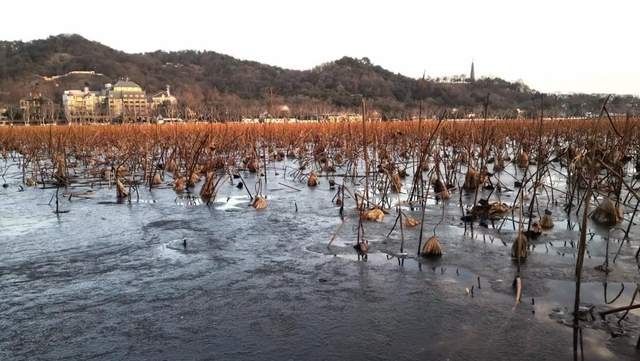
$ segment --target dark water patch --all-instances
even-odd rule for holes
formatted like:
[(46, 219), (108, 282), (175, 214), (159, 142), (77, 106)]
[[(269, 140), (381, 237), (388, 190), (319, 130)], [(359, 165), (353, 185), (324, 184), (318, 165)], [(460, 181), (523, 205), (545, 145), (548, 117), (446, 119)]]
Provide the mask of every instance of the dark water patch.
[(157, 229), (158, 230), (174, 230), (178, 229), (185, 230), (194, 230), (194, 221), (186, 219), (166, 219), (164, 220), (152, 221), (143, 226), (143, 230)]

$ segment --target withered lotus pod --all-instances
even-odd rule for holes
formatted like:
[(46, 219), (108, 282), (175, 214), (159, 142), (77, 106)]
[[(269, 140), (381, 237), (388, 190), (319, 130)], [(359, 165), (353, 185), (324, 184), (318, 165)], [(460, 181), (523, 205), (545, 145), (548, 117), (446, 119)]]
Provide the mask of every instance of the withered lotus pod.
[(390, 186), (392, 191), (396, 193), (397, 193), (401, 192), (402, 184), (399, 176), (398, 173), (393, 173), (391, 177), (391, 182)]
[(256, 209), (266, 209), (268, 204), (266, 199), (261, 196), (256, 196), (254, 199), (254, 200), (251, 205), (253, 207)]
[(162, 178), (160, 174), (158, 173), (157, 173), (153, 176), (152, 181), (152, 185), (158, 185), (162, 184)]
[(512, 246), (511, 254), (512, 258), (523, 260), (527, 258), (528, 252), (528, 241), (526, 236), (523, 232), (519, 232)]
[(316, 187), (318, 184), (318, 177), (315, 172), (312, 171), (309, 175), (308, 178), (307, 185), (310, 187)]
[(438, 194), (446, 190), (446, 187), (444, 183), (440, 178), (437, 178), (432, 181), (432, 183), (433, 189), (436, 194)]
[(473, 191), (479, 187), (482, 183), (481, 174), (474, 169), (473, 168), (469, 168), (465, 176), (463, 187), (466, 191)]
[(410, 216), (405, 216), (405, 220), (404, 225), (410, 228), (411, 228), (415, 227), (420, 224), (420, 221)]
[(616, 207), (614, 203), (609, 198), (605, 198), (598, 206), (595, 210), (592, 215), (592, 219), (599, 224), (607, 227), (611, 227), (621, 222), (623, 218), (623, 213), (621, 207)]
[(197, 172), (193, 172), (189, 178), (188, 185), (189, 187), (193, 187), (200, 179), (200, 177), (198, 173)]
[(209, 203), (215, 196), (215, 173), (213, 172), (208, 172), (206, 176), (205, 181), (200, 191), (200, 195), (203, 200), (207, 203)]
[(544, 213), (543, 217), (541, 218), (540, 225), (541, 228), (547, 230), (553, 228), (554, 226), (553, 220), (551, 216), (552, 216), (552, 212), (547, 209)]
[(382, 222), (384, 218), (384, 213), (381, 209), (377, 208), (373, 208), (369, 210), (364, 212), (363, 212), (362, 216), (365, 220), (372, 221)]
[(253, 158), (248, 161), (246, 166), (250, 173), (255, 173), (258, 171), (259, 167), (257, 160), (254, 158)]
[(517, 162), (518, 167), (523, 169), (528, 167), (529, 165), (529, 157), (527, 153), (523, 151), (518, 155)]
[(174, 185), (174, 190), (179, 193), (184, 191), (186, 187), (186, 181), (185, 177), (179, 177), (175, 180)]
[(126, 198), (128, 196), (128, 192), (124, 185), (119, 178), (116, 181), (116, 194), (118, 199)]
[(427, 240), (423, 245), (421, 251), (421, 256), (426, 257), (438, 257), (442, 256), (442, 247), (439, 240), (437, 236), (434, 235)]

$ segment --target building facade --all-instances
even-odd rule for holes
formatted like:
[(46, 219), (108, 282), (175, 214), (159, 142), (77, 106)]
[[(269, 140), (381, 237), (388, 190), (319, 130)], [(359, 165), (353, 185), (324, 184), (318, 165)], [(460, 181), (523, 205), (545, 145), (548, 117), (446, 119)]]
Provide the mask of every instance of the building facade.
[(123, 121), (143, 121), (148, 120), (149, 112), (147, 99), (145, 91), (137, 84), (127, 79), (118, 81), (113, 87), (106, 87), (106, 92), (108, 111), (109, 115), (114, 118), (119, 118)]
[(63, 93), (63, 104), (64, 112), (68, 122), (142, 122), (151, 120), (158, 105), (167, 106), (175, 106), (178, 100), (169, 93), (169, 88), (148, 98), (146, 92), (136, 83), (127, 79), (117, 81), (114, 85), (108, 84), (101, 91), (90, 91), (87, 87), (83, 90), (68, 90)]
[(44, 123), (55, 118), (55, 107), (53, 101), (39, 93), (30, 93), (29, 96), (20, 100), (20, 109), (22, 116), (22, 120), (25, 124), (38, 123)]
[(89, 91), (88, 87), (85, 87), (84, 90), (68, 90), (63, 93), (62, 100), (65, 116), (68, 122), (80, 122), (103, 121), (109, 119), (104, 110), (104, 105), (106, 98), (105, 91)]
[(151, 97), (151, 107), (155, 109), (164, 106), (174, 106), (177, 104), (177, 100), (170, 92), (170, 87), (171, 86), (167, 85), (166, 90), (158, 92)]

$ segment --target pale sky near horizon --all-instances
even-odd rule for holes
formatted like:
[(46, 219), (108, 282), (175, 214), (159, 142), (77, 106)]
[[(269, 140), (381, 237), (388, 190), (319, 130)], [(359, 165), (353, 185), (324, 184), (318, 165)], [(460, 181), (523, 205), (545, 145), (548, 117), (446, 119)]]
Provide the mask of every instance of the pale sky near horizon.
[(639, 0), (609, 0), (605, 2), (589, 0), (556, 0), (520, 1), (512, 0), (372, 1), (326, 0), (322, 1), (264, 0), (207, 1), (185, 0), (60, 2), (56, 1), (10, 0), (1, 4), (0, 39), (28, 41), (62, 33), (76, 33), (114, 48), (128, 52), (193, 49), (215, 51), (236, 57), (294, 69), (307, 69), (343, 56), (368, 57), (373, 63), (414, 78), (420, 77), (424, 71), (432, 77), (468, 73), (472, 59), (476, 62), (476, 76), (496, 76), (512, 81), (521, 79), (531, 87), (546, 92), (570, 92), (640, 94), (640, 49), (638, 45), (640, 5)]

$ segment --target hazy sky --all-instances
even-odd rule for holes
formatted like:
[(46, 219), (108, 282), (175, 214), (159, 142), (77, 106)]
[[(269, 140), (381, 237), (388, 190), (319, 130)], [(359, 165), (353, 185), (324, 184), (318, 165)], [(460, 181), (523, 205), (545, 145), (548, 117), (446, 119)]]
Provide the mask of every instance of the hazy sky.
[(71, 2), (20, 0), (8, 0), (1, 3), (0, 40), (31, 40), (61, 33), (77, 33), (125, 52), (141, 52), (157, 50), (205, 49), (288, 68), (305, 69), (345, 56), (369, 57), (373, 63), (411, 77), (420, 77), (425, 69), (428, 75), (437, 76), (467, 73), (474, 58), (477, 76), (497, 76), (510, 80), (522, 79), (533, 88), (548, 92), (583, 92), (640, 94), (640, 0), (548, 0), (526, 1), (508, 0), (372, 1), (326, 0), (320, 1), (287, 0), (167, 1), (104, 0)]

